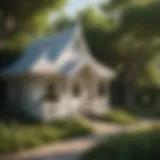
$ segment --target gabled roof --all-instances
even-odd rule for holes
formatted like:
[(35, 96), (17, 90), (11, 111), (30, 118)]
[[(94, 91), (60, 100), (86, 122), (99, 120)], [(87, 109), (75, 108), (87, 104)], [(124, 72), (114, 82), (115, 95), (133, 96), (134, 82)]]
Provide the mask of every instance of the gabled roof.
[(15, 62), (10, 66), (2, 71), (1, 74), (3, 76), (10, 76), (23, 73), (30, 72), (31, 72), (32, 68), (41, 58), (46, 58), (44, 59), (50, 63), (55, 62), (61, 55), (63, 52), (63, 51), (70, 42), (71, 41), (74, 34), (76, 32), (77, 26), (73, 26), (72, 28), (68, 28), (56, 34), (57, 35), (50, 36), (37, 40), (29, 45), (29, 46), (25, 51), (23, 55), (19, 60)]
[(115, 76), (115, 74), (112, 70), (107, 67), (103, 66), (94, 59), (89, 52), (84, 54), (76, 54), (72, 56), (68, 56), (67, 53), (66, 48), (75, 40), (75, 36), (77, 36), (80, 30), (80, 26), (75, 25), (73, 27), (66, 29), (61, 32), (60, 32), (53, 36), (46, 37), (42, 39), (40, 39), (32, 43), (26, 50), (21, 58), (6, 69), (2, 71), (0, 75), (3, 77), (10, 77), (19, 75), (27, 73), (38, 74), (36, 73), (45, 74), (55, 74), (57, 73), (65, 75), (70, 76), (74, 74), (79, 71), (79, 69), (85, 65), (87, 65), (100, 75), (105, 76), (111, 78)]

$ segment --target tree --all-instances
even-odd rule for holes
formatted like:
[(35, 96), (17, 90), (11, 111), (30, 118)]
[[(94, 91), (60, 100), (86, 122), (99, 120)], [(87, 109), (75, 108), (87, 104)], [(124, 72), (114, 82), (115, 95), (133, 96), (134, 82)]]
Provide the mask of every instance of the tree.
[(57, 19), (57, 22), (56, 20), (53, 26), (53, 30), (56, 32), (57, 32), (65, 28), (70, 27), (74, 24), (75, 24), (76, 20), (65, 15), (62, 16)]
[[(112, 1), (106, 4), (112, 6), (110, 10), (103, 8), (103, 12), (101, 12), (92, 8), (89, 8), (81, 13), (80, 13), (79, 17), (83, 26), (85, 33), (86, 38), (89, 45), (90, 49), (95, 57), (105, 64), (112, 66), (117, 72), (118, 75), (117, 82), (113, 85), (116, 86), (115, 91), (121, 99), (124, 93), (124, 102), (129, 106), (134, 106), (135, 102), (135, 96), (138, 88), (142, 79), (149, 82), (148, 84), (152, 85), (156, 84), (151, 73), (151, 68), (148, 64), (159, 55), (159, 49), (160, 18), (159, 20), (160, 14), (160, 3), (156, 1), (150, 0), (145, 0), (140, 3), (136, 0), (132, 1), (126, 0), (116, 1)], [(107, 16), (109, 12), (112, 15), (117, 15), (116, 19), (111, 19)]]
[(56, 28), (56, 30), (60, 30), (67, 27), (72, 25), (76, 23), (80, 23), (83, 29), (84, 35), (88, 44), (88, 45), (94, 56), (98, 59), (103, 63), (111, 66), (114, 67), (117, 63), (119, 57), (117, 55), (116, 58), (114, 52), (113, 54), (113, 50), (110, 46), (111, 38), (112, 34), (110, 34), (110, 30), (112, 27), (112, 23), (108, 22), (108, 20), (104, 14), (102, 12), (95, 8), (90, 7), (77, 14), (77, 19), (73, 19), (69, 17), (65, 16), (60, 17), (54, 24), (53, 28)]
[(52, 10), (52, 13), (54, 9), (54, 11), (64, 4), (65, 0), (36, 0), (32, 1), (26, 0), (13, 0), (15, 1), (9, 0), (1, 0), (0, 3), (1, 34), (1, 42), (3, 41), (4, 45), (7, 45), (7, 47), (13, 47), (18, 46), (15, 44), (22, 44), (17, 47), (21, 47), (24, 44), (24, 45), (32, 38), (39, 35), (44, 33), (44, 32), (48, 26), (48, 19), (47, 17)]
[(122, 66), (123, 66), (119, 75), (118, 81), (119, 85), (123, 85), (126, 90), (126, 104), (129, 106), (134, 106), (135, 102), (135, 96), (136, 90), (138, 86), (138, 82), (140, 78), (143, 74), (146, 69), (147, 64), (154, 58), (159, 55), (159, 49), (160, 51), (159, 45), (160, 45), (159, 41), (160, 27), (160, 18), (159, 20), (160, 12), (160, 3), (156, 1), (153, 3), (145, 3), (145, 5), (134, 5), (130, 6), (124, 9), (120, 18), (120, 23), (118, 28), (114, 34), (115, 34), (115, 38), (112, 42), (113, 47), (122, 58)]
[(110, 66), (115, 67), (115, 66), (119, 60), (119, 56), (116, 56), (115, 58), (115, 53), (111, 47), (110, 42), (111, 44), (112, 34), (112, 24), (108, 19), (102, 12), (97, 9), (91, 7), (89, 8), (88, 8), (79, 14), (79, 18), (83, 26), (86, 39), (90, 49), (92, 52), (93, 56), (97, 58), (99, 60), (104, 64), (106, 65), (106, 64)]

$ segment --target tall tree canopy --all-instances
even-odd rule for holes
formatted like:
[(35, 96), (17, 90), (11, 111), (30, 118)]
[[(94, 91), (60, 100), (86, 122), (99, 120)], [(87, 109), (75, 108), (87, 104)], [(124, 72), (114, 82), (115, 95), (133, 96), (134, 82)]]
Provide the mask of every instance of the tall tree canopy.
[[(156, 74), (153, 74), (155, 70), (154, 60), (160, 56), (159, 51), (160, 42), (159, 38), (160, 30), (160, 5), (159, 1), (153, 0), (145, 0), (141, 1), (135, 0), (112, 0), (103, 5), (103, 13), (93, 8), (89, 8), (79, 14), (80, 19), (84, 29), (87, 41), (94, 56), (102, 62), (113, 67), (117, 71), (118, 77), (117, 82), (118, 86), (122, 88), (122, 91), (120, 88), (120, 95), (124, 90), (124, 101), (130, 106), (134, 104), (135, 100), (135, 93), (139, 85), (147, 84), (156, 86), (160, 83), (158, 82)], [(61, 23), (62, 27), (65, 24)], [(118, 90), (116, 87), (116, 92)]]
[(17, 47), (17, 44), (21, 43), (21, 46), (18, 47), (20, 47), (27, 43), (28, 42), (30, 38), (37, 36), (41, 34), (45, 31), (48, 26), (48, 17), (49, 13), (59, 9), (59, 7), (63, 6), (65, 2), (65, 0), (17, 0), (1, 0), (0, 3), (0, 18), (1, 26), (0, 24), (1, 30), (1, 44), (2, 42), (9, 47)]
[[(137, 3), (131, 4), (127, 7), (123, 8), (123, 11), (120, 9), (121, 15), (119, 18), (119, 25), (114, 33), (114, 38), (112, 42), (112, 48), (117, 51), (115, 52), (122, 57), (122, 63), (121, 61), (122, 66), (118, 81), (120, 83), (119, 85), (126, 87), (126, 98), (127, 104), (132, 105), (135, 101), (135, 92), (140, 80), (143, 76), (148, 76), (150, 79), (150, 85), (152, 81), (152, 83), (157, 84), (157, 80), (149, 77), (154, 75), (147, 73), (152, 71), (148, 68), (148, 63), (160, 55), (159, 50), (160, 52), (160, 37), (159, 39), (160, 31), (160, 5), (159, 1), (149, 1), (149, 0), (144, 3)], [(118, 3), (118, 5), (122, 5), (125, 3)], [(132, 1), (124, 1), (128, 3)], [(119, 10), (113, 10), (115, 11), (119, 12)], [(117, 8), (117, 3), (116, 6)], [(107, 14), (107, 9), (106, 12)]]
[(110, 34), (112, 30), (112, 22), (110, 22), (108, 18), (100, 11), (98, 9), (92, 8), (88, 8), (79, 15), (79, 17), (83, 26), (85, 35), (90, 48), (90, 49), (95, 57), (103, 63), (109, 65), (113, 67), (115, 67), (116, 64), (119, 58), (118, 56), (115, 56), (115, 54), (113, 50), (110, 46), (110, 40), (112, 35)]
[(63, 15), (59, 17), (55, 22), (52, 29), (52, 33), (53, 31), (57, 32), (63, 30), (64, 28), (71, 27), (74, 23), (75, 25), (76, 20), (73, 18), (71, 18), (65, 15)]

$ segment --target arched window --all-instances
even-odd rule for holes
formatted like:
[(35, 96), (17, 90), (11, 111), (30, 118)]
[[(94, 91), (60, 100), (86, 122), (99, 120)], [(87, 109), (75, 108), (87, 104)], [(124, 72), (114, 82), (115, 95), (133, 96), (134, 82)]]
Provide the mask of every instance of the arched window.
[(100, 82), (98, 88), (99, 95), (102, 96), (106, 95), (106, 84), (104, 82)]
[(76, 97), (80, 96), (80, 86), (77, 84), (76, 83), (73, 87), (73, 95)]
[(45, 100), (52, 101), (58, 101), (58, 96), (59, 98), (56, 85), (52, 84), (49, 84), (46, 89)]

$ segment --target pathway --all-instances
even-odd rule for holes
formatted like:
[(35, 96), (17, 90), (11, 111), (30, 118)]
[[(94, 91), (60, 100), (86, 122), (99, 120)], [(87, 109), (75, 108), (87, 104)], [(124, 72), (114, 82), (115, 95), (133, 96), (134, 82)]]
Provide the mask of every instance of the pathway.
[(74, 139), (53, 144), (36, 149), (35, 149), (28, 151), (20, 152), (15, 154), (5, 155), (0, 157), (0, 160), (76, 160), (85, 152), (91, 148), (99, 143), (105, 138), (110, 135), (119, 133), (124, 131), (128, 131), (131, 132), (137, 129), (141, 129), (143, 127), (147, 127), (154, 123), (150, 121), (144, 121), (136, 125), (132, 125), (128, 127), (124, 127), (117, 125), (109, 124), (105, 124), (101, 122), (93, 122), (95, 132), (92, 136), (79, 138), (80, 139)]

